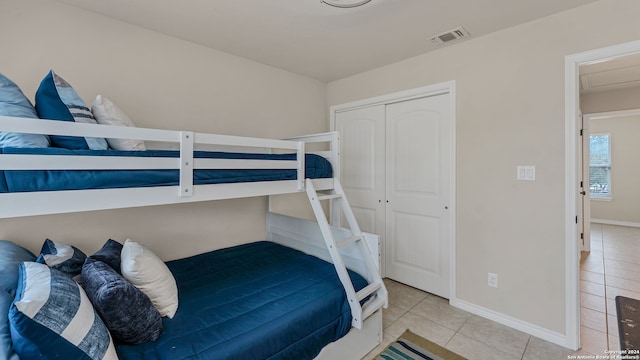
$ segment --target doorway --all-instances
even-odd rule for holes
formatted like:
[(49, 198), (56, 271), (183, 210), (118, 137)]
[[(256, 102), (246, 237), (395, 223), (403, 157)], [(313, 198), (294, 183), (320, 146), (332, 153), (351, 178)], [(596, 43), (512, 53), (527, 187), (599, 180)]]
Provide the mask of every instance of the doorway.
[(565, 236), (566, 270), (566, 318), (567, 340), (568, 346), (574, 349), (580, 348), (580, 323), (581, 319), (580, 308), (580, 262), (581, 246), (580, 236), (581, 230), (577, 225), (584, 222), (582, 210), (582, 199), (580, 182), (581, 178), (581, 154), (579, 150), (581, 122), (580, 109), (580, 90), (579, 71), (580, 66), (599, 63), (629, 55), (640, 54), (640, 40), (604, 48), (567, 56), (565, 60), (565, 164), (565, 213), (566, 219)]
[[(583, 164), (584, 181), (588, 184), (585, 205), (583, 246), (580, 259), (581, 311), (581, 336), (583, 350), (592, 353), (606, 349), (611, 351), (620, 350), (615, 299), (617, 295), (640, 299), (640, 262), (635, 255), (640, 246), (637, 240), (640, 235), (640, 194), (637, 189), (637, 154), (640, 149), (637, 138), (640, 133), (640, 110), (624, 110), (599, 113), (589, 113), (584, 115), (583, 139), (587, 144), (583, 153), (588, 159)], [(583, 108), (593, 110), (604, 104), (610, 108), (620, 107), (612, 96), (633, 101), (640, 89), (629, 87), (611, 92), (581, 92)], [(618, 68), (618, 61), (611, 61), (607, 66), (612, 69)]]

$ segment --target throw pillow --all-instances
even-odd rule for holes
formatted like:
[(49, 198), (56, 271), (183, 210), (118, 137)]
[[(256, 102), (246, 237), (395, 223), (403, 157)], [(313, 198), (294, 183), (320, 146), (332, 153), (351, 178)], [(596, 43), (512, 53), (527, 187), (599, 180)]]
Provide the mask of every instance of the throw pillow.
[(40, 255), (36, 261), (62, 272), (72, 277), (81, 274), (82, 266), (87, 257), (86, 254), (74, 246), (46, 239), (42, 247)]
[(10, 306), (15, 296), (18, 283), (19, 273), (19, 265), (24, 261), (33, 261), (36, 259), (35, 255), (28, 250), (12, 242), (5, 240), (0, 240), (0, 359), (5, 360), (19, 360), (17, 355), (13, 350), (10, 332), (8, 316)]
[(172, 274), (164, 262), (155, 255), (152, 251), (136, 242), (127, 239), (123, 247), (121, 255), (121, 268), (123, 277), (128, 280), (139, 289), (148, 296), (161, 315), (173, 318), (178, 308), (178, 292), (176, 282)]
[(35, 261), (36, 257), (32, 252), (8, 240), (0, 240), (0, 290), (5, 290), (11, 297), (15, 296), (15, 292), (18, 284), (18, 272), (19, 264), (25, 261)]
[(121, 252), (123, 248), (122, 244), (112, 239), (108, 239), (105, 243), (102, 248), (89, 257), (95, 260), (104, 262), (106, 264), (119, 274), (121, 273)]
[(32, 262), (25, 262), (20, 265), (20, 281), (14, 303), (11, 307), (9, 314), (13, 344), (17, 354), (24, 359), (46, 358), (75, 359), (117, 359), (116, 351), (107, 328), (96, 313), (82, 288), (66, 275), (45, 265)]
[(106, 264), (90, 257), (85, 262), (82, 272), (83, 283), (88, 296), (97, 312), (99, 313), (108, 329), (117, 340), (129, 344), (138, 344), (158, 339), (163, 329), (162, 318), (148, 297)]
[[(36, 93), (36, 109), (40, 117), (44, 119), (97, 124), (89, 109), (70, 84), (51, 70), (42, 81)], [(53, 135), (50, 136), (53, 146), (70, 149), (80, 149), (103, 150), (109, 149), (105, 138), (80, 137)]]
[[(99, 124), (131, 127), (135, 127), (135, 126), (129, 117), (117, 106), (111, 101), (99, 94), (92, 105), (91, 110), (94, 116)], [(141, 140), (125, 139), (107, 138), (107, 141), (110, 147), (115, 150), (132, 151), (142, 151), (146, 150), (145, 143)]]
[(13, 349), (8, 315), (11, 304), (13, 301), (14, 297), (9, 295), (6, 291), (0, 289), (0, 355), (0, 359), (5, 360), (20, 360), (20, 359)]
[[(6, 116), (38, 119), (37, 111), (16, 84), (0, 72), (0, 116)], [(8, 132), (0, 132), (0, 147), (35, 148), (43, 148), (49, 146), (49, 139), (46, 135)]]

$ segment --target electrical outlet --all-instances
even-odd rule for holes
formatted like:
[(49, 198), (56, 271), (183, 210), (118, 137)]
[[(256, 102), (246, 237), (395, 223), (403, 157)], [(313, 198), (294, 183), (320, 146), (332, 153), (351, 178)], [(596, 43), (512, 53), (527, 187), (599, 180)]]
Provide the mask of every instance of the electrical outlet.
[(488, 286), (490, 287), (497, 288), (498, 286), (498, 275), (494, 273), (488, 273)]

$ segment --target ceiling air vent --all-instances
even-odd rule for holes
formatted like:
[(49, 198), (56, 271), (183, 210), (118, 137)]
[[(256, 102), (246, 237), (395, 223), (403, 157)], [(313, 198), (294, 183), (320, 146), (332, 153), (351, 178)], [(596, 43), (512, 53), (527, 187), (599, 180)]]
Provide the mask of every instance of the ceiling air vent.
[(438, 45), (469, 36), (469, 34), (462, 26), (457, 28), (437, 35), (431, 38), (432, 43)]

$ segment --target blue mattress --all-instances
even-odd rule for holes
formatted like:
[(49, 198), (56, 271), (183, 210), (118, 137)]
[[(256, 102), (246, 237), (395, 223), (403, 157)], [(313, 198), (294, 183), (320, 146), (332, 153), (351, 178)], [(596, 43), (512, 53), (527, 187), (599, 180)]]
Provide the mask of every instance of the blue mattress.
[[(0, 170), (0, 193), (13, 192), (98, 189), (159, 186), (172, 186), (179, 185), (179, 170), (104, 170), (94, 171), (76, 170), (70, 171), (28, 170), (10, 171)], [(293, 180), (297, 178), (297, 170), (194, 170), (194, 181), (196, 185), (207, 184), (282, 180)], [(85, 150), (70, 150), (58, 148), (0, 148), (0, 153), (7, 154), (81, 155), (94, 156), (174, 157), (179, 157), (179, 151), (165, 151), (161, 150), (147, 151)], [(253, 154), (195, 151), (194, 158), (257, 159), (288, 160), (296, 160), (296, 154)], [(306, 170), (305, 177), (310, 178), (332, 178), (332, 171), (330, 163), (323, 157), (311, 154), (307, 154), (305, 158)]]
[[(290, 248), (269, 242), (263, 241), (215, 251), (166, 263), (178, 282), (179, 308), (173, 319), (163, 318), (164, 330), (158, 341), (135, 345), (115, 344), (120, 360), (165, 359), (169, 360), (192, 359), (313, 359), (325, 345), (342, 337), (350, 330), (352, 318), (345, 293), (332, 264)], [(366, 286), (366, 280), (352, 271), (350, 275), (356, 291)]]

